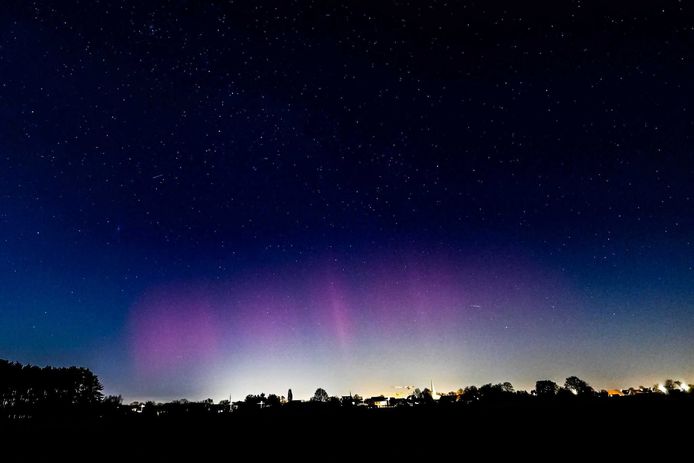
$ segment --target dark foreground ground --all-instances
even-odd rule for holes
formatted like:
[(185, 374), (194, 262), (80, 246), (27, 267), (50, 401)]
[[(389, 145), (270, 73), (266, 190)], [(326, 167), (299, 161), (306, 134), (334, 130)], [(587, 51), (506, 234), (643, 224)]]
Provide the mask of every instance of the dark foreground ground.
[(53, 461), (66, 457), (71, 461), (136, 461), (152, 459), (156, 461), (241, 461), (303, 459), (327, 461), (381, 458), (387, 461), (400, 460), (410, 461), (436, 457), (438, 461), (482, 460), (502, 458), (569, 461), (614, 459), (621, 462), (631, 458), (659, 460), (675, 457), (683, 461), (691, 461), (694, 445), (694, 400), (645, 402), (609, 399), (598, 403), (538, 404), (491, 404), (461, 407), (429, 407), (398, 409), (291, 409), (267, 410), (206, 417), (160, 417), (128, 416), (116, 418), (59, 418), (5, 422), (0, 427), (3, 451), (1, 461)]

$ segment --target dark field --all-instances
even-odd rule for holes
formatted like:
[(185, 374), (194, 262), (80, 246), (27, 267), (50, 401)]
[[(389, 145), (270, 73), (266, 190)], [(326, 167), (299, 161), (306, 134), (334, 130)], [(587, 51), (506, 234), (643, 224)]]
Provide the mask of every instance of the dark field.
[(66, 456), (78, 461), (93, 460), (102, 455), (123, 459), (153, 457), (157, 459), (180, 458), (204, 461), (214, 459), (253, 461), (267, 458), (312, 457), (330, 461), (342, 458), (360, 458), (377, 455), (408, 460), (428, 455), (438, 455), (451, 462), (467, 458), (484, 459), (497, 456), (550, 459), (619, 457), (621, 461), (629, 456), (663, 458), (667, 455), (687, 459), (692, 440), (691, 418), (694, 411), (694, 402), (691, 398), (651, 397), (647, 399), (629, 397), (567, 403), (521, 403), (470, 405), (463, 407), (433, 407), (381, 409), (331, 409), (320, 407), (269, 409), (215, 416), (148, 417), (142, 415), (105, 418), (46, 419), (3, 422), (1, 435), (20, 452), (8, 451), (6, 461), (42, 460)]

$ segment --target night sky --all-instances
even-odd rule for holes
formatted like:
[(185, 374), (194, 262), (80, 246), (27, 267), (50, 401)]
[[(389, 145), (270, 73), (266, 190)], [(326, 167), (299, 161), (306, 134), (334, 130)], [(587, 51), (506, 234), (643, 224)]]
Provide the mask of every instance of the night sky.
[(694, 380), (694, 6), (685, 2), (588, 2), (296, 1), (4, 1), (0, 7), (0, 358), (43, 365), (84, 365), (99, 375), (107, 391), (130, 399), (235, 398), (262, 392), (308, 397), (319, 385), (333, 395), (388, 393), (403, 385), (435, 385), (438, 390), (509, 380), (518, 388), (532, 388), (535, 380), (579, 375), (598, 388), (651, 385), (666, 378)]

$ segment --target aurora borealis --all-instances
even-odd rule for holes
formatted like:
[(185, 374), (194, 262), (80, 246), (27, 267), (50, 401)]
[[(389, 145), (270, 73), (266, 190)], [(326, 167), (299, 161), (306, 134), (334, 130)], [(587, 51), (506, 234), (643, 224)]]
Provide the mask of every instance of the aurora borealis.
[(292, 2), (91, 2), (9, 1), (0, 12), (0, 357), (40, 365), (86, 365), (101, 377), (107, 391), (130, 400), (237, 398), (260, 392), (308, 397), (320, 385), (332, 395), (389, 393), (397, 386), (435, 384), (438, 390), (509, 380), (518, 388), (532, 388), (535, 381), (578, 375), (600, 389), (654, 383), (668, 377), (693, 381), (694, 291), (692, 113), (691, 7), (675, 1), (652, 6), (623, 2), (593, 8), (574, 1), (567, 7), (496, 2)]

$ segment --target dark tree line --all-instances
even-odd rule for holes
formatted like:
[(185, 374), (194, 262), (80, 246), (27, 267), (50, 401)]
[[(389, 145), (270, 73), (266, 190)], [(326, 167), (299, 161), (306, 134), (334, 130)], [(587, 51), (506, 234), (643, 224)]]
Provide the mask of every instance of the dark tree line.
[(22, 364), (0, 359), (0, 412), (4, 417), (15, 418), (30, 417), (45, 414), (58, 414), (87, 413), (95, 410), (103, 398), (101, 385), (96, 375), (86, 368), (72, 367), (65, 368), (43, 367)]
[(543, 398), (562, 397), (577, 396), (585, 398), (600, 395), (600, 393), (596, 392), (587, 382), (575, 376), (566, 378), (563, 388), (553, 381), (549, 380), (540, 380), (536, 382), (535, 390), (534, 391), (536, 396)]
[(136, 402), (124, 405), (120, 396), (104, 397), (99, 379), (89, 369), (76, 367), (62, 368), (30, 366), (0, 359), (0, 418), (20, 419), (47, 416), (79, 416), (121, 417), (132, 416), (155, 417), (198, 417), (221, 416), (237, 411), (245, 412), (263, 409), (276, 410), (330, 410), (354, 408), (473, 407), (501, 404), (535, 404), (604, 403), (602, 399), (612, 396), (638, 396), (637, 402), (677, 399), (694, 400), (694, 391), (689, 384), (669, 379), (658, 385), (609, 391), (597, 391), (585, 381), (575, 376), (568, 377), (562, 386), (550, 380), (538, 380), (532, 392), (516, 391), (510, 382), (465, 387), (445, 394), (435, 394), (429, 389), (414, 389), (409, 396), (400, 398), (379, 396), (364, 398), (356, 394), (342, 397), (331, 396), (322, 388), (318, 388), (308, 402), (293, 400), (292, 390), (288, 391), (287, 398), (274, 394), (249, 394), (244, 401), (232, 402), (225, 400), (215, 404), (211, 398), (197, 403), (183, 399), (166, 403)]

